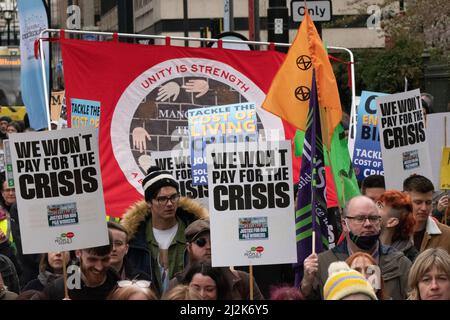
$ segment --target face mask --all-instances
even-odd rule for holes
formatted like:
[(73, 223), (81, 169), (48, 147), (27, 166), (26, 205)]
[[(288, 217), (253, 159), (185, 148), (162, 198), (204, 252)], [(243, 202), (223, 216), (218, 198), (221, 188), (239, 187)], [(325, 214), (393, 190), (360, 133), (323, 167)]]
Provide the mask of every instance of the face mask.
[(377, 234), (369, 236), (360, 236), (354, 235), (350, 230), (349, 232), (349, 236), (352, 242), (354, 242), (357, 247), (363, 250), (367, 251), (373, 248), (377, 242), (379, 237), (379, 234)]
[(363, 250), (367, 251), (373, 248), (377, 242), (379, 238), (380, 233), (374, 235), (368, 236), (360, 236), (354, 235), (348, 226), (347, 222), (345, 221), (347, 225), (347, 229), (349, 230), (349, 236), (352, 242), (359, 248)]

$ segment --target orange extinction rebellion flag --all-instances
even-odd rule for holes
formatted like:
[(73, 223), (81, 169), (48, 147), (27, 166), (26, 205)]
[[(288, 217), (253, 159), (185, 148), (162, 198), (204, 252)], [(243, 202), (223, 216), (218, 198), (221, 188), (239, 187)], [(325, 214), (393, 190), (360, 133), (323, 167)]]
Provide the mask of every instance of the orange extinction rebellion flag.
[(270, 89), (262, 106), (266, 110), (276, 115), (290, 123), (299, 129), (305, 131), (306, 126), (312, 80), (312, 71), (315, 67), (319, 105), (321, 114), (322, 134), (325, 144), (330, 148), (334, 128), (341, 121), (342, 113), (339, 95), (336, 81), (329, 58), (311, 18), (305, 9), (305, 17), (283, 63), (272, 82)]

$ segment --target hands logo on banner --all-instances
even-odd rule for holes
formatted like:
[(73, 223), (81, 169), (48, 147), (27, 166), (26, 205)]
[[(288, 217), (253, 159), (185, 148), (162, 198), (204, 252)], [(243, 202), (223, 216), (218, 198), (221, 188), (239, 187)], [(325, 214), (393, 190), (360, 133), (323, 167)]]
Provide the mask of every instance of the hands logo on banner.
[[(130, 129), (131, 133), (133, 154), (137, 163), (142, 170), (144, 174), (151, 165), (151, 151), (157, 151), (189, 149), (189, 135), (187, 127), (187, 117), (186, 113), (190, 108), (206, 107), (218, 105), (246, 102), (247, 100), (236, 91), (230, 87), (218, 81), (210, 79), (200, 79), (178, 78), (169, 81), (151, 91), (137, 109), (133, 117), (132, 125)], [(169, 130), (165, 129), (168, 121)]]

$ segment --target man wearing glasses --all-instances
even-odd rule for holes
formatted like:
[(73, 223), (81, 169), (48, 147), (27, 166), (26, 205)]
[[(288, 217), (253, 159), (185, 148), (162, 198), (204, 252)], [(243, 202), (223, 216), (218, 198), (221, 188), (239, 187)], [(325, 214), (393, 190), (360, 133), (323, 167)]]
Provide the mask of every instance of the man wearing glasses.
[[(184, 270), (176, 274), (174, 278), (170, 281), (169, 290), (182, 282), (186, 273), (189, 269), (189, 265), (196, 262), (211, 264), (211, 248), (210, 227), (210, 223), (209, 219), (198, 219), (191, 224), (185, 229), (186, 245), (186, 250), (188, 263)], [(236, 300), (249, 300), (250, 296), (250, 278), (248, 273), (243, 271), (232, 270), (226, 267), (220, 267), (221, 271), (231, 291), (230, 294), (231, 299)], [(263, 300), (264, 298), (254, 278), (253, 280), (254, 295), (254, 300)]]
[(118, 274), (121, 280), (146, 280), (151, 281), (150, 276), (144, 272), (136, 269), (128, 259), (127, 254), (129, 248), (128, 239), (128, 233), (126, 229), (121, 225), (117, 223), (112, 221), (107, 222), (108, 229), (112, 235), (113, 244), (113, 248), (111, 252), (111, 266)]
[(307, 299), (318, 299), (323, 297), (322, 288), (328, 276), (328, 268), (331, 263), (337, 261), (345, 261), (351, 254), (361, 251), (372, 255), (380, 267), (385, 286), (384, 290), (387, 296), (392, 299), (406, 299), (407, 291), (407, 278), (411, 263), (402, 252), (398, 251), (391, 247), (382, 245), (379, 240), (381, 228), (381, 216), (376, 205), (373, 200), (365, 196), (356, 196), (349, 201), (344, 211), (344, 216), (342, 219), (342, 224), (345, 235), (345, 240), (335, 248), (318, 254), (311, 254), (304, 262), (304, 277), (301, 284), (300, 291)]
[(142, 183), (146, 201), (140, 201), (134, 204), (125, 214), (121, 224), (127, 229), (130, 240), (129, 244), (128, 257), (137, 269), (144, 271), (151, 276), (152, 282), (160, 295), (167, 289), (170, 279), (178, 272), (184, 269), (184, 255), (186, 243), (185, 228), (194, 221), (208, 216), (207, 210), (194, 200), (179, 196), (179, 185), (170, 172), (164, 171), (157, 167), (150, 167)]

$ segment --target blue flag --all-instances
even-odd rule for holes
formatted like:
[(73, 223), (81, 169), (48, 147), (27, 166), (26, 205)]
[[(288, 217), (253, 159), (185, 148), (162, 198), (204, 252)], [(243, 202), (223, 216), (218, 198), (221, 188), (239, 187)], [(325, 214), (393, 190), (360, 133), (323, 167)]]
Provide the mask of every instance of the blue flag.
[(303, 274), (303, 262), (312, 252), (312, 232), (314, 229), (316, 238), (315, 245), (315, 252), (318, 253), (328, 249), (328, 223), (326, 199), (326, 191), (325, 168), (319, 106), (317, 92), (315, 72), (313, 72), (306, 131), (305, 136), (300, 174), (299, 187), (297, 197), (296, 220), (297, 262), (294, 266), (295, 272), (295, 286), (299, 287)]
[[(22, 96), (28, 115), (31, 127), (36, 130), (47, 128), (49, 114), (48, 107), (45, 102), (44, 93), (44, 85), (41, 67), (41, 61), (34, 58), (34, 41), (38, 38), (41, 31), (48, 28), (48, 20), (46, 11), (42, 0), (18, 0), (17, 4), (18, 8), (20, 35), (21, 69), (21, 86)], [(46, 80), (47, 88), (49, 88), (49, 57), (48, 42), (43, 45), (44, 55), (46, 59)]]

